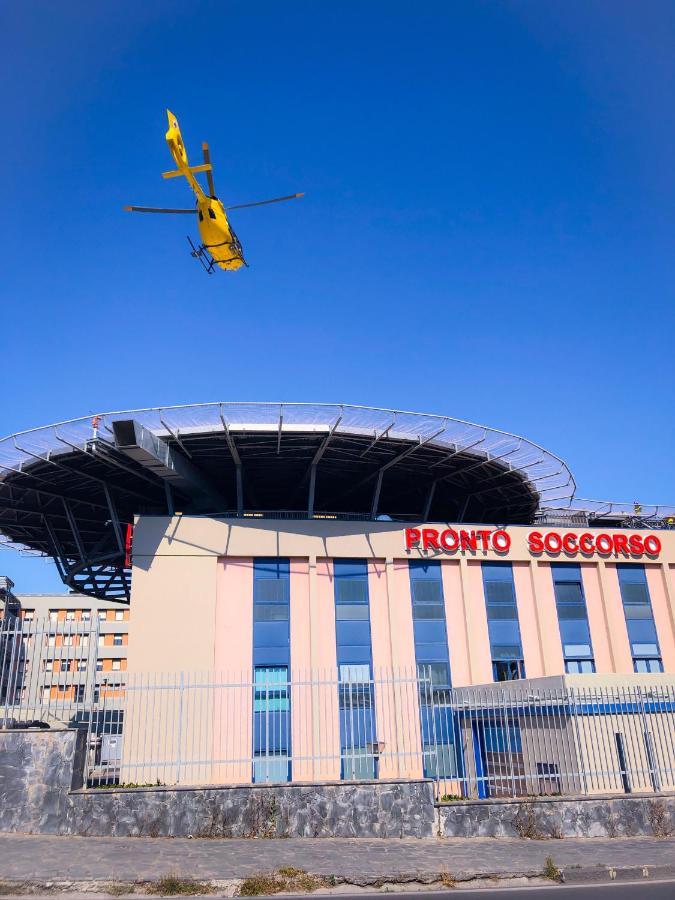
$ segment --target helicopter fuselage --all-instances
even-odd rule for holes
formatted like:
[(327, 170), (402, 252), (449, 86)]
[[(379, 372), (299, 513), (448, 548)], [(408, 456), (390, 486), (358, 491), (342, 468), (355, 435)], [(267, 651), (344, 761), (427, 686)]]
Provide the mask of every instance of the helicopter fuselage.
[(202, 193), (197, 198), (197, 211), (198, 227), (203, 245), (217, 265), (221, 268), (227, 270), (236, 270), (245, 265), (241, 245), (229, 222), (221, 201), (216, 198), (209, 197)]

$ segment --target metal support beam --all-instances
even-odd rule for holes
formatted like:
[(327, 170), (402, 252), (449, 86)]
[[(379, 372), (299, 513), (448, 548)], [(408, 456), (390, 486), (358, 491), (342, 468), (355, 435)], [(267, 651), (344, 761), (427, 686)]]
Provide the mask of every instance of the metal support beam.
[(472, 494), (467, 494), (459, 515), (458, 520), (459, 524), (463, 522), (468, 508), (469, 503), (472, 497)]
[(380, 440), (387, 436), (396, 423), (395, 417), (390, 424), (378, 434), (376, 431), (374, 434), (374, 438), (373, 440), (360, 455), (360, 458), (362, 458), (368, 454), (375, 446)]
[(437, 481), (433, 481), (430, 487), (425, 504), (422, 519), (425, 522), (427, 522), (429, 518), (431, 506), (437, 485)]
[(237, 515), (241, 517), (243, 514), (243, 488), (242, 465), (241, 459), (238, 450), (231, 434), (229, 426), (222, 412), (222, 407), (219, 413), (228, 446), (235, 466)]
[(114, 502), (107, 484), (104, 484), (104, 491), (108, 505), (109, 510), (118, 548), (123, 554), (125, 547), (119, 520)]
[(283, 405), (281, 405), (280, 408), (279, 422), (278, 426), (277, 447), (277, 455), (279, 455), (280, 451), (282, 431), (283, 421)]
[(377, 513), (384, 471), (384, 467), (379, 470), (371, 508), (371, 518), (375, 519)]
[(173, 517), (175, 511), (173, 497), (173, 491), (171, 486), (167, 481), (165, 484), (165, 494), (166, 498), (167, 510), (169, 516)]
[(58, 570), (62, 581), (65, 581), (66, 573), (67, 561), (64, 555), (63, 550), (47, 516), (43, 516), (43, 520), (49, 536), (53, 549), (53, 558)]
[(160, 414), (160, 421), (161, 423), (178, 444), (183, 452), (189, 459), (193, 458), (190, 452), (181, 440), (180, 437), (179, 430), (178, 429), (174, 432), (168, 424), (164, 420)]
[(236, 477), (236, 494), (237, 514), (239, 517), (243, 516), (243, 475), (241, 462), (236, 464), (236, 469), (235, 473)]
[(330, 441), (343, 418), (341, 413), (331, 427), (328, 433), (320, 445), (315, 454), (310, 465), (310, 480), (308, 504), (308, 515), (311, 519), (314, 513), (314, 507), (317, 467), (327, 448)]
[(86, 553), (77, 524), (69, 505), (68, 501), (64, 498), (63, 504), (72, 534), (82, 563), (86, 563)]

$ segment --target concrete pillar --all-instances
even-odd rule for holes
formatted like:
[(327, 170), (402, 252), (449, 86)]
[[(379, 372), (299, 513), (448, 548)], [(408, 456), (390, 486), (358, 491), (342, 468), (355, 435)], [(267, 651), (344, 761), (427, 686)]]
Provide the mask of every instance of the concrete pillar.
[(609, 631), (609, 621), (603, 600), (603, 596), (599, 573), (597, 564), (588, 562), (580, 565), (593, 651), (596, 670), (599, 674), (609, 674), (615, 671), (615, 666)]
[(664, 668), (665, 672), (675, 672), (675, 631), (668, 594), (668, 587), (662, 565), (645, 565), (645, 570), (655, 624)]
[(616, 565), (611, 563), (600, 562), (598, 568), (603, 603), (607, 621), (609, 638), (614, 666), (614, 672), (621, 674), (628, 674), (634, 671), (631, 652)]
[(252, 777), (253, 736), (252, 731), (253, 687), (252, 649), (253, 645), (253, 560), (249, 558), (219, 559), (216, 593), (215, 638), (213, 677), (216, 684), (224, 686), (214, 688), (213, 707), (213, 760), (238, 760), (233, 763), (216, 763), (213, 767), (214, 783), (228, 784), (249, 783)]
[(453, 687), (459, 687), (471, 684), (471, 678), (469, 654), (469, 634), (465, 611), (465, 601), (462, 585), (462, 580), (459, 561), (454, 560), (441, 562), (442, 580), (452, 683)]
[(530, 573), (530, 564), (526, 562), (514, 562), (512, 567), (523, 653), (526, 674), (528, 678), (540, 677), (545, 674), (542, 647), (541, 632)]
[(467, 621), (469, 640), (469, 655), (471, 678), (471, 684), (481, 684), (493, 682), (490, 644), (484, 592), (481, 568), (478, 562), (469, 561), (462, 557), (460, 561), (460, 568)]
[(530, 567), (530, 575), (532, 582), (539, 628), (539, 636), (543, 657), (543, 675), (559, 675), (564, 674), (564, 663), (562, 643), (560, 633), (551, 568), (550, 563), (534, 560)]

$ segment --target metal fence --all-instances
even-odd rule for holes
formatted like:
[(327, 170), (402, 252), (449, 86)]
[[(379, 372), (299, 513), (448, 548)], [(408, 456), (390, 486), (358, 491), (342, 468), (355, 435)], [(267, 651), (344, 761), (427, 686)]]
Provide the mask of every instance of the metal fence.
[(465, 689), (438, 688), (426, 672), (379, 672), (364, 680), (357, 672), (338, 678), (336, 672), (295, 674), (290, 681), (274, 669), (259, 669), (251, 674), (218, 677), (210, 674), (135, 675), (124, 684), (110, 683), (98, 692), (98, 701), (91, 717), (88, 779), (91, 784), (227, 784), (427, 777), (435, 780), (438, 797), (459, 798), (513, 797), (673, 790), (675, 786), (675, 687), (666, 683), (643, 687), (530, 689), (526, 682)]
[[(102, 638), (98, 619), (95, 613), (88, 617), (75, 619), (66, 613), (66, 618), (52, 620), (49, 616), (26, 620), (11, 615), (0, 620), (0, 727), (18, 727), (33, 724), (48, 727), (59, 725), (72, 725), (84, 720), (97, 701), (98, 687), (105, 674), (99, 671), (98, 652), (99, 642)], [(123, 673), (115, 672), (117, 681)]]
[(98, 660), (99, 621), (31, 622), (8, 619), (0, 623), (0, 728), (77, 726), (87, 728), (87, 781), (90, 786), (125, 784), (228, 784), (428, 777), (434, 780), (439, 798), (511, 797), (675, 790), (675, 681), (658, 675), (650, 685), (580, 686), (557, 679), (546, 689), (526, 681), (454, 689), (434, 684), (431, 670), (368, 672), (368, 666), (346, 666), (334, 671), (303, 673), (272, 667), (241, 673), (132, 674), (100, 671)]

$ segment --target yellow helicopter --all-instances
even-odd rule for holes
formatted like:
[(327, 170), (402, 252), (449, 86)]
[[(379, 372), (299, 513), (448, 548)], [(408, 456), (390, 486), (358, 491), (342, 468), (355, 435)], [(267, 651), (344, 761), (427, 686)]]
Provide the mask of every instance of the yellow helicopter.
[[(164, 208), (133, 206), (124, 206), (125, 211), (135, 212), (196, 215), (202, 243), (196, 246), (188, 236), (191, 249), (191, 255), (200, 262), (208, 274), (212, 274), (216, 265), (225, 270), (236, 270), (246, 265), (241, 244), (228, 220), (227, 211), (264, 205), (302, 197), (303, 192), (271, 199), (226, 207), (216, 196), (209, 148), (206, 142), (202, 144), (204, 164), (189, 166), (187, 154), (177, 119), (171, 111), (167, 110), (169, 126), (165, 136), (177, 169), (162, 173), (163, 178), (185, 176), (196, 197), (196, 208)], [(194, 174), (206, 172), (209, 194), (205, 193)]]

